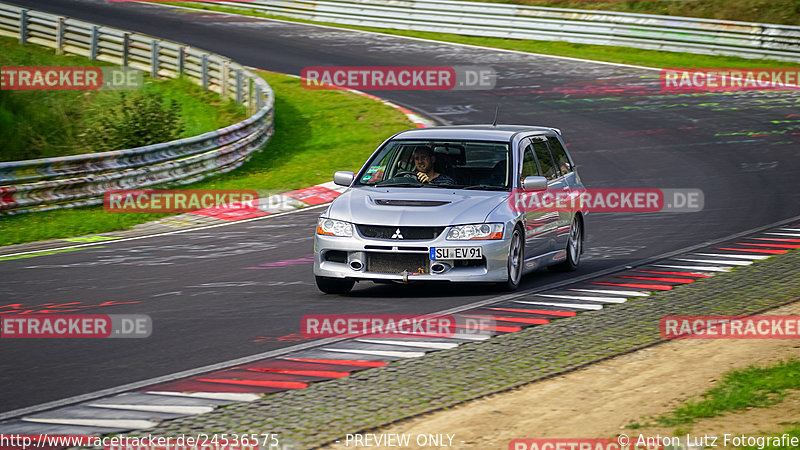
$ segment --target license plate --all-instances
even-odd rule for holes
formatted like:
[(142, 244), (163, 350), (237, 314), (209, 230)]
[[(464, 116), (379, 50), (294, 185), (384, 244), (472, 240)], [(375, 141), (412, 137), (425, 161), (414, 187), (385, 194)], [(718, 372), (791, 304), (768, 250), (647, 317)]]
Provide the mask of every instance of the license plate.
[(448, 247), (442, 248), (432, 247), (430, 250), (430, 260), (457, 260), (482, 259), (482, 247)]

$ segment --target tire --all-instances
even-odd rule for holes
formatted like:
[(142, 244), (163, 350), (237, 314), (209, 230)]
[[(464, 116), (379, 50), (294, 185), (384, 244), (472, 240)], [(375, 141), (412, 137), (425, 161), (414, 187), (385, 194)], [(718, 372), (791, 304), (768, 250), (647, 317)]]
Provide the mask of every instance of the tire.
[(509, 254), (507, 263), (508, 273), (508, 278), (506, 282), (500, 283), (500, 287), (506, 291), (513, 291), (517, 289), (521, 280), (524, 257), (524, 240), (522, 236), (522, 232), (519, 227), (515, 227), (511, 239), (509, 246)]
[(355, 281), (351, 279), (343, 279), (315, 276), (317, 286), (319, 290), (327, 294), (336, 294), (343, 295), (349, 293), (354, 285)]
[(569, 236), (566, 248), (566, 259), (564, 262), (548, 267), (549, 270), (563, 272), (574, 271), (577, 269), (580, 262), (580, 258), (583, 251), (583, 227), (582, 222), (579, 216), (576, 216), (573, 220), (570, 229)]

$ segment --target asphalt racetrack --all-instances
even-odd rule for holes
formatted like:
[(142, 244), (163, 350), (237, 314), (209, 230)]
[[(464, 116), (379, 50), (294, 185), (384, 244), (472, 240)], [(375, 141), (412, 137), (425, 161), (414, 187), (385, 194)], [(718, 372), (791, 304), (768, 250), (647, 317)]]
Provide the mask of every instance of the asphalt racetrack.
[[(497, 88), (487, 91), (376, 91), (372, 93), (446, 124), (489, 123), (499, 103), (501, 123), (551, 126), (561, 128), (586, 186), (593, 188), (696, 188), (704, 191), (705, 210), (692, 213), (595, 213), (587, 218), (587, 250), (580, 270), (571, 274), (534, 273), (523, 280), (522, 290), (646, 258), (797, 215), (800, 202), (800, 92), (741, 92), (710, 94), (661, 94), (656, 70), (460, 46), (291, 23), (171, 9), (155, 5), (84, 0), (12, 0), (19, 5), (158, 36), (213, 51), (252, 67), (297, 75), (306, 66), (407, 66), (486, 65), (498, 72)], [(490, 286), (402, 286), (359, 283), (349, 297), (324, 295), (315, 288), (311, 266), (313, 230), (320, 208), (216, 228), (130, 241), (101, 243), (95, 248), (0, 262), (0, 306), (16, 305), (36, 312), (50, 308), (106, 314), (147, 314), (153, 318), (153, 335), (147, 339), (24, 339), (0, 341), (0, 413), (297, 344), (277, 338), (299, 332), (300, 319), (304, 314), (434, 312), (501, 295)]]

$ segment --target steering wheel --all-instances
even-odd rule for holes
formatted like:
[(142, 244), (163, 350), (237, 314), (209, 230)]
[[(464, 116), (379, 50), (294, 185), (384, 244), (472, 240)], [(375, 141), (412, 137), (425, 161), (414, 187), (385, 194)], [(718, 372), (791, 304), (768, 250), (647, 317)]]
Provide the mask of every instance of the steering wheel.
[(416, 173), (412, 171), (401, 171), (397, 173), (396, 172), (395, 177), (403, 177), (410, 176), (416, 179)]

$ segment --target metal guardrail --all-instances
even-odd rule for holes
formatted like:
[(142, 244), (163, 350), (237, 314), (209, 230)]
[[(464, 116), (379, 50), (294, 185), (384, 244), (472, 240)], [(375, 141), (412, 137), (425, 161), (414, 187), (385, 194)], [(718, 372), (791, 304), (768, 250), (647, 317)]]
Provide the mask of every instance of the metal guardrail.
[(324, 22), (387, 28), (521, 39), (566, 41), (576, 43), (634, 47), (647, 49), (794, 61), (800, 61), (800, 27), (792, 26), (614, 12), (551, 8), (507, 4), (444, 0), (363, 0), (341, 1), (309, 0), (257, 0), (248, 3), (234, 2), (215, 2), (221, 5), (256, 10), (266, 13)]
[(272, 135), (274, 96), (272, 89), (262, 78), (238, 64), (218, 55), (157, 38), (0, 3), (0, 35), (16, 37), (23, 43), (33, 43), (55, 48), (58, 53), (70, 53), (142, 70), (154, 77), (172, 77), (185, 76), (203, 87), (235, 100), (247, 107), (250, 118), (231, 126), (197, 136), (138, 148), (80, 155), (0, 163), (0, 214), (8, 214), (82, 206), (102, 203), (102, 195), (106, 190), (144, 187), (167, 183), (188, 183), (237, 168), (264, 145)]

